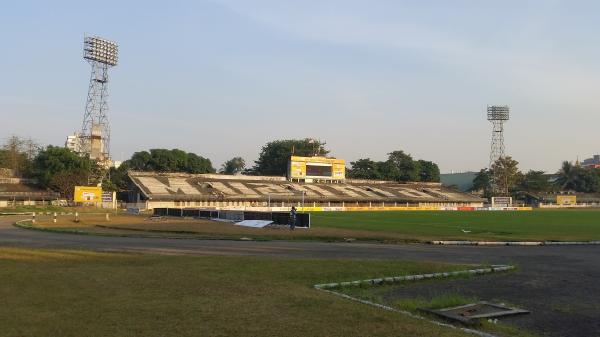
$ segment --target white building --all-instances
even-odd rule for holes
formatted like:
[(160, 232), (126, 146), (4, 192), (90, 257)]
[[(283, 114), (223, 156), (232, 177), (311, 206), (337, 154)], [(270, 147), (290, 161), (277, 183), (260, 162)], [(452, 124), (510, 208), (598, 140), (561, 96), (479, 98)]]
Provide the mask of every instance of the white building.
[(67, 136), (67, 138), (65, 142), (65, 147), (68, 149), (77, 153), (81, 152), (81, 147), (80, 134), (76, 132), (72, 135)]

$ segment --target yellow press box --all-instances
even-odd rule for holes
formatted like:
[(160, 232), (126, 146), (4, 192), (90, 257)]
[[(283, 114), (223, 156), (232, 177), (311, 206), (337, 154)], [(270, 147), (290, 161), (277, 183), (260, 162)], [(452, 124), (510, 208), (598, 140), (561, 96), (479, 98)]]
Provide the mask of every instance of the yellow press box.
[(291, 156), (288, 167), (288, 177), (291, 179), (320, 179), (341, 180), (345, 180), (345, 160), (341, 159), (322, 157), (309, 157)]

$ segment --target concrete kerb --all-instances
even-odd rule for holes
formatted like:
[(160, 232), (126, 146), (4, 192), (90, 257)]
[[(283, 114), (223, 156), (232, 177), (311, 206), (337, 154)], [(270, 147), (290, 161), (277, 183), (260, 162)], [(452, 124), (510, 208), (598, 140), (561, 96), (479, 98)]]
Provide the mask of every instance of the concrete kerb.
[(485, 274), (497, 272), (502, 272), (511, 270), (515, 268), (513, 265), (493, 265), (488, 268), (482, 268), (448, 272), (434, 273), (399, 276), (381, 278), (349, 281), (334, 283), (318, 284), (314, 285), (314, 288), (321, 290), (335, 289), (340, 287), (377, 285), (399, 283), (410, 281), (414, 281), (438, 278), (446, 278), (465, 275)]
[(440, 326), (460, 330), (465, 332), (483, 337), (497, 337), (495, 335), (480, 331), (463, 327), (459, 327), (449, 324), (429, 319), (422, 316), (417, 315), (407, 311), (398, 309), (384, 305), (376, 303), (370, 301), (357, 298), (344, 294), (339, 293), (334, 291), (325, 289), (317, 288), (318, 290), (349, 300), (372, 306), (381, 309), (388, 311), (399, 313), (417, 319), (421, 320)]
[(45, 232), (65, 234), (91, 235), (101, 235), (99, 234), (91, 234), (84, 231), (74, 230), (67, 230), (51, 228), (46, 228), (34, 226), (31, 223), (31, 219), (25, 219), (14, 222), (14, 226), (25, 229), (38, 231)]
[(372, 279), (314, 285), (315, 289), (321, 291), (346, 299), (375, 307), (383, 310), (395, 312), (406, 315), (410, 317), (428, 322), (440, 326), (460, 330), (465, 332), (483, 337), (496, 337), (495, 335), (477, 330), (457, 326), (429, 319), (419, 315), (403, 310), (362, 299), (357, 298), (331, 290), (341, 287), (368, 285), (379, 285), (385, 283), (397, 283), (409, 281), (415, 281), (436, 278), (446, 278), (454, 276), (492, 273), (497, 272), (504, 272), (516, 268), (512, 265), (492, 265), (491, 267), (439, 273), (421, 274)]
[(34, 213), (32, 212), (2, 212), (0, 215), (4, 216), (17, 215), (31, 215)]
[(482, 246), (535, 246), (558, 245), (600, 245), (600, 241), (456, 241), (436, 240), (434, 241), (430, 241), (427, 243), (434, 245), (459, 245)]

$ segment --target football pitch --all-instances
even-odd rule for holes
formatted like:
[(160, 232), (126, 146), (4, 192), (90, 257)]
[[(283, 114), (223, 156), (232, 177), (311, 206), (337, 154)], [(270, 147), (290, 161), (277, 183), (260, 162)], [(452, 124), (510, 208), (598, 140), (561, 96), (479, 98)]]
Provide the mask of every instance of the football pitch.
[(239, 239), (243, 237), (258, 240), (344, 241), (362, 241), (392, 243), (433, 241), (438, 240), (530, 241), (600, 241), (600, 209), (576, 210), (557, 210), (511, 211), (382, 211), (360, 212), (311, 212), (311, 228), (289, 231), (284, 225), (277, 228), (247, 228), (230, 223), (201, 219), (177, 218), (168, 217), (157, 221), (150, 221), (147, 216), (136, 216), (123, 214), (111, 215), (110, 222), (106, 220), (104, 214), (80, 214), (81, 222), (75, 222), (73, 216), (60, 216), (57, 223), (52, 222), (51, 216), (40, 216), (33, 227), (48, 230), (119, 236), (142, 235), (205, 239)]
[(311, 213), (313, 228), (334, 228), (347, 230), (368, 231), (375, 233), (395, 234), (407, 239), (426, 240), (493, 240), (497, 241), (514, 240), (557, 240), (561, 241), (582, 240), (600, 240), (600, 210), (562, 210), (508, 211), (478, 211), (474, 212), (452, 211), (348, 212), (327, 212)]

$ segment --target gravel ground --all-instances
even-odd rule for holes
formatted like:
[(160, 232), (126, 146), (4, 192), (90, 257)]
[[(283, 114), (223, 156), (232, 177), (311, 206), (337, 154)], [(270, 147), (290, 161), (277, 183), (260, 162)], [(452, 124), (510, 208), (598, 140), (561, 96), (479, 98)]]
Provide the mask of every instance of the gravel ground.
[(500, 273), (463, 279), (444, 281), (414, 283), (392, 288), (383, 294), (383, 300), (388, 303), (400, 298), (421, 297), (429, 299), (446, 294), (455, 294), (498, 303), (505, 303), (529, 310), (531, 314), (501, 318), (502, 321), (544, 336), (600, 336), (600, 270), (598, 260), (600, 249), (589, 246), (590, 255), (565, 254), (561, 256), (532, 256), (516, 258), (514, 262), (521, 266), (518, 272)]

